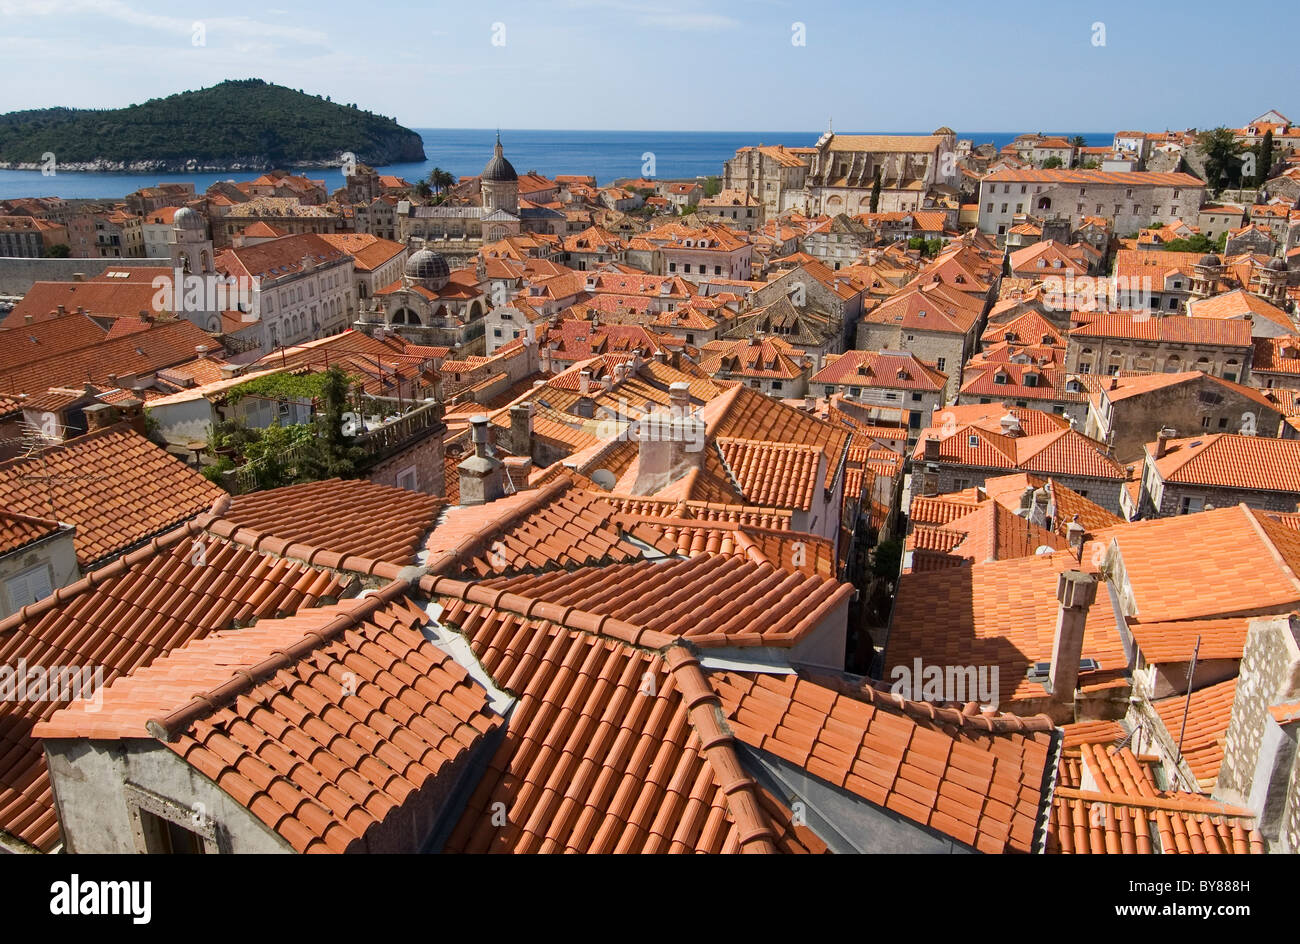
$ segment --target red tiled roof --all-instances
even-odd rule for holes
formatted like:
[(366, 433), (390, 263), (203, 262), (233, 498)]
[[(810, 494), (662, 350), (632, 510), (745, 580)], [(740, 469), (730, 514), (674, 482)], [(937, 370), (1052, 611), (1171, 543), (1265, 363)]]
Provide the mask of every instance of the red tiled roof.
[(1086, 322), (1070, 330), (1071, 337), (1095, 337), (1133, 339), (1182, 344), (1201, 344), (1231, 346), (1245, 348), (1251, 345), (1251, 325), (1242, 320), (1224, 320), (1176, 315), (1160, 315), (1146, 316), (1128, 313), (1082, 314)]
[[(886, 654), (886, 666), (910, 666), (917, 657), (927, 665), (998, 665), (1001, 703), (1014, 699), (1043, 698), (1044, 687), (1025, 678), (1033, 663), (1050, 660), (1058, 611), (1055, 591), (1059, 572), (1077, 566), (1073, 556), (1061, 554), (975, 564), (970, 567), (903, 574), (900, 579)], [(1088, 611), (1081, 657), (1097, 659), (1103, 671), (1122, 669), (1128, 664), (1112, 608), (1103, 588), (1099, 588), (1098, 599)]]
[(482, 505), (449, 509), (426, 541), (430, 571), (449, 575), (479, 577), (559, 568), (570, 568), (605, 562), (626, 562), (644, 558), (643, 543), (665, 553), (672, 553), (673, 544), (646, 528), (631, 528), (629, 533), (641, 543), (629, 542), (613, 519), (619, 514), (618, 509), (599, 494), (588, 492), (566, 471), (547, 485)]
[(849, 693), (792, 674), (756, 676), (737, 672), (717, 672), (710, 677), (720, 693), (728, 722), (740, 741), (800, 766), (817, 778), (984, 852), (1031, 852), (1045, 817), (1041, 792), (1045, 769), (1051, 761), (1051, 723), (1045, 718), (986, 717), (953, 709), (939, 709), (861, 687)]
[(0, 507), (0, 555), (5, 555), (58, 532), (60, 527), (58, 521), (21, 514), (14, 514)]
[[(339, 596), (344, 586), (335, 576), (292, 561), (273, 558), (205, 536), (194, 538), (198, 527), (193, 523), (113, 562), (0, 622), (0, 664), (11, 664), (21, 657), (30, 665), (101, 666), (107, 684), (195, 638), (253, 620), (316, 605), (322, 597)], [(68, 702), (0, 701), (0, 823), (1, 830), (45, 852), (58, 841), (59, 831), (43, 749), (30, 733), (34, 722), (48, 718)]]
[(716, 444), (730, 478), (746, 501), (755, 505), (788, 508), (804, 511), (811, 509), (818, 482), (822, 453), (818, 447), (726, 438), (717, 438)]
[(503, 723), (488, 707), (487, 692), (447, 655), (420, 635), (428, 614), (400, 594), (406, 585), (396, 583), (378, 596), (333, 605), (196, 640), (108, 687), (100, 712), (81, 706), (65, 709), (34, 729), (37, 737), (109, 740), (143, 736), (146, 730), (260, 819), (297, 852), (392, 852), (394, 813), (422, 806), (428, 816), (438, 807), (435, 781), (467, 766), (470, 751)]
[[(431, 529), (444, 499), (404, 489), (360, 480), (341, 480), (337, 478), (235, 496), (222, 517), (238, 527), (337, 552), (406, 565), (414, 562), (424, 535)], [(322, 514), (322, 509), (330, 509), (329, 515)]]
[(32, 457), (19, 457), (0, 463), (0, 505), (13, 512), (53, 518), (76, 526), (75, 543), (79, 564), (85, 569), (167, 530), (207, 509), (224, 492), (190, 467), (125, 426), (119, 425), (68, 440)]
[(826, 355), (822, 369), (809, 379), (809, 383), (840, 384), (937, 392), (947, 386), (948, 376), (920, 360), (911, 351), (887, 351), (877, 352), (853, 350), (840, 355)]
[[(1151, 702), (1151, 706), (1159, 717), (1174, 744), (1178, 743), (1179, 736), (1182, 731), (1182, 757), (1198, 781), (1198, 787), (1207, 791), (1213, 790), (1224, 755), (1224, 747), (1238, 679), (1234, 678), (1191, 693), (1189, 710), (1187, 697), (1182, 695), (1168, 697)], [(1186, 728), (1183, 732), (1183, 719), (1186, 710)]]
[[(1227, 488), (1300, 493), (1300, 441), (1225, 433), (1167, 441), (1165, 456), (1152, 460), (1162, 480), (1166, 482), (1212, 486)], [(1147, 452), (1154, 457), (1154, 444), (1146, 444)]]
[(574, 572), (557, 572), (487, 580), (481, 585), (564, 606), (598, 607), (613, 618), (633, 622), (667, 638), (680, 637), (698, 646), (762, 645), (789, 647), (803, 640), (854, 593), (851, 585), (783, 571), (737, 557), (701, 557), (684, 560), (613, 565)]

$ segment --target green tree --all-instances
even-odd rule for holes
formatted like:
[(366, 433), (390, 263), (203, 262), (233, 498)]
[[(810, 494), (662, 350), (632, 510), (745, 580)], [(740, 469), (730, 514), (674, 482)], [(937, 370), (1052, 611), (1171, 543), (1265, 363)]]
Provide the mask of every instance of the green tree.
[(353, 443), (355, 433), (348, 428), (344, 415), (349, 413), (352, 379), (341, 367), (336, 365), (329, 368), (325, 373), (311, 445), (305, 450), (299, 463), (298, 478), (304, 481), (313, 481), (337, 477), (346, 478), (355, 476), (366, 451)]
[(434, 167), (430, 172), (427, 179), (428, 183), (437, 193), (442, 194), (455, 183), (455, 177), (450, 173), (438, 167)]
[(871, 192), (869, 205), (871, 214), (878, 212), (881, 190), (881, 168), (878, 166), (875, 170)]
[(426, 180), (419, 180), (414, 187), (416, 193), (419, 197), (427, 199), (432, 195), (432, 190), (429, 184)]
[(704, 183), (703, 192), (705, 197), (710, 197), (715, 196), (722, 190), (721, 179), (717, 176), (709, 176)]
[(1064, 164), (1063, 160), (1058, 156), (1053, 155), (1044, 160), (1042, 164), (1042, 169), (1052, 169), (1061, 168)]
[(1075, 135), (1070, 140), (1071, 145), (1076, 148), (1082, 148), (1087, 146), (1085, 138), (1081, 135)]
[(1273, 130), (1267, 129), (1263, 139), (1256, 147), (1257, 165), (1256, 186), (1262, 185), (1267, 179), (1273, 163)]
[(1198, 146), (1203, 156), (1207, 185), (1216, 192), (1241, 186), (1242, 166), (1241, 157), (1244, 147), (1235, 139), (1233, 130), (1224, 127), (1218, 127), (1202, 133), (1198, 137)]
[(1215, 251), (1216, 247), (1212, 241), (1202, 234), (1196, 233), (1190, 237), (1172, 240), (1160, 248), (1165, 251), (1206, 253)]
[(70, 245), (59, 243), (48, 247), (43, 251), (43, 256), (47, 258), (67, 258), (71, 256), (71, 252)]

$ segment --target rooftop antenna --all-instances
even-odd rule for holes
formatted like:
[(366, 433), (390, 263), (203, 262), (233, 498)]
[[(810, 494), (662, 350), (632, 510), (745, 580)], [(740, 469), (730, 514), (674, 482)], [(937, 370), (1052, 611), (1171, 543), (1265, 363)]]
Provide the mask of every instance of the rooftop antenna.
[[(92, 481), (102, 480), (110, 477), (105, 474), (52, 474), (49, 469), (48, 452), (62, 444), (61, 439), (70, 428), (64, 425), (51, 425), (45, 428), (25, 420), (20, 425), (22, 433), (18, 440), (23, 443), (22, 458), (39, 458), (41, 465), (42, 473), (24, 473), (17, 476), (20, 481), (44, 482), (46, 489), (46, 499), (49, 505), (50, 517), (57, 521), (58, 513), (54, 495), (53, 484), (57, 482), (68, 482), (81, 480)], [(60, 440), (53, 439), (56, 429)]]
[(1187, 692), (1177, 749), (1177, 756), (1180, 767), (1175, 769), (1179, 771), (1179, 776), (1181, 779), (1181, 765), (1183, 758), (1182, 750), (1187, 720), (1190, 708), (1190, 701), (1192, 693), (1191, 685), (1197, 663), (1202, 636), (1198, 634), (1196, 643), (1189, 667), (1187, 678)]

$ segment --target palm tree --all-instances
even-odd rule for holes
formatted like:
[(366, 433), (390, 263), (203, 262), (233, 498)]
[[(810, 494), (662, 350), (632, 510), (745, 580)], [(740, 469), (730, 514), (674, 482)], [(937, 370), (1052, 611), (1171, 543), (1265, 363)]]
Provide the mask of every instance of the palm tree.
[(455, 183), (455, 177), (439, 167), (435, 167), (430, 172), (427, 179), (429, 184), (439, 193), (444, 193), (446, 189)]

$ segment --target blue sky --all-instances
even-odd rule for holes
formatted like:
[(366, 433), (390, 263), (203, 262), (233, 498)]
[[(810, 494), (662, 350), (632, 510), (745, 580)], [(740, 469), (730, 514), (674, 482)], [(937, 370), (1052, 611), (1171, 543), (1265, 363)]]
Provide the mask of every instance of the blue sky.
[[(962, 132), (1036, 130), (1073, 132), (1238, 125), (1273, 107), (1300, 122), (1300, 73), (1293, 45), (1300, 32), (1300, 6), (1293, 4), (1106, 2), (834, 2), (770, 0), (591, 0), (442, 2), (226, 0), (220, 4), (129, 0), (0, 0), (0, 61), (5, 62), (0, 111), (47, 106), (115, 107), (232, 78), (256, 77), (368, 107), (412, 127), (465, 127), (704, 130), (821, 130), (832, 117), (837, 130), (928, 131), (945, 123)], [(1094, 24), (1104, 24), (1104, 45), (1094, 44)], [(1267, 30), (1252, 27), (1268, 6)], [(1210, 68), (1217, 61), (1247, 81)], [(203, 45), (195, 45), (195, 24), (202, 24)], [(794, 44), (801, 23), (805, 45)]]

